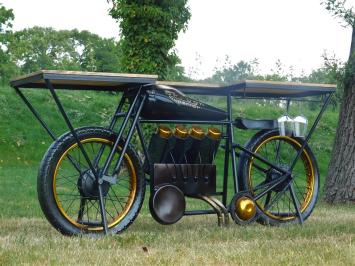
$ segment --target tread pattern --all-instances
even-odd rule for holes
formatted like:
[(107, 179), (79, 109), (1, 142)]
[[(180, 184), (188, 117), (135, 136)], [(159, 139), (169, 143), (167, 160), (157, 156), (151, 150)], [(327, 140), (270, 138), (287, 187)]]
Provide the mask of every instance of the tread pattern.
[[(69, 147), (75, 143), (73, 135), (69, 132), (59, 137), (49, 148), (42, 159), (39, 170), (37, 182), (37, 189), (39, 202), (42, 210), (48, 221), (59, 231), (65, 235), (91, 234), (95, 235), (104, 233), (102, 232), (84, 231), (70, 223), (59, 211), (54, 198), (52, 187), (52, 180), (56, 165), (61, 156)], [(132, 145), (129, 145), (126, 152), (132, 161), (137, 175), (137, 193), (131, 208), (124, 218), (115, 226), (109, 229), (111, 233), (118, 233), (123, 231), (130, 226), (138, 215), (144, 200), (145, 188), (145, 180), (141, 162), (135, 150)], [(107, 129), (100, 127), (84, 127), (76, 129), (76, 134), (80, 140), (93, 137), (104, 138), (114, 142), (117, 138), (117, 135), (113, 132)], [(121, 146), (124, 142), (122, 140)]]

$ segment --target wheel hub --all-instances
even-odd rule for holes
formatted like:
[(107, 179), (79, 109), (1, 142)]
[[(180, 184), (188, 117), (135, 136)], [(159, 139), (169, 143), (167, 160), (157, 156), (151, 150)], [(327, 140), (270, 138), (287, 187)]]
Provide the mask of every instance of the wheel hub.
[[(267, 181), (269, 182), (275, 180), (280, 179), (280, 177), (284, 174), (282, 173), (281, 173), (275, 169), (270, 169), (267, 175)], [(274, 188), (273, 189), (272, 191), (277, 192), (277, 193), (282, 191), (289, 183), (291, 179), (291, 176), (287, 178), (282, 182)], [(286, 167), (282, 166), (281, 167), (281, 168), (286, 169)]]
[[(82, 196), (84, 197), (95, 198), (99, 197), (99, 189), (98, 184), (94, 175), (91, 170), (87, 170), (82, 174), (78, 180), (77, 185), (81, 195)], [(103, 195), (103, 197), (107, 196), (110, 187), (109, 183), (105, 182), (103, 182), (101, 186)]]

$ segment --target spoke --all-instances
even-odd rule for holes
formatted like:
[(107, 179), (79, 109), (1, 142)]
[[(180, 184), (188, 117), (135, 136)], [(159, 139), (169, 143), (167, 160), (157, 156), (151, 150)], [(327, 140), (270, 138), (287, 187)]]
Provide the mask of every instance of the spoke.
[(127, 186), (123, 186), (125, 185), (118, 183), (116, 184), (124, 188), (129, 189), (131, 189)]
[(267, 193), (266, 199), (264, 203), (264, 208), (266, 208), (266, 207), (269, 203), (271, 198), (272, 192), (273, 191), (271, 191)]
[(303, 224), (303, 217), (301, 212), (299, 208), (297, 196), (295, 194), (292, 183), (291, 184), (289, 188), (291, 194), (292, 200), (298, 216), (300, 223), (301, 224)]
[(82, 198), (81, 197), (80, 205), (78, 213), (78, 219), (76, 220), (80, 221), (82, 220), (85, 208), (85, 204), (86, 200)]
[(117, 208), (114, 202), (108, 192), (107, 196), (108, 194), (109, 199), (112, 203), (118, 215), (120, 213)]
[(256, 165), (258, 164), (253, 163), (253, 165), (255, 168), (257, 170), (263, 173), (267, 173), (268, 171), (268, 169), (265, 169), (260, 166)]
[(280, 156), (281, 144), (281, 140), (278, 140), (276, 151), (275, 161), (276, 163), (280, 163)]
[(67, 178), (63, 177), (59, 179), (59, 181), (60, 181), (63, 183), (58, 184), (59, 182), (58, 183), (58, 177), (56, 181), (57, 185), (72, 184), (73, 185), (78, 186), (76, 185), (78, 184), (73, 181)]
[(73, 199), (71, 203), (69, 205), (65, 211), (67, 214), (69, 210), (75, 201), (75, 199)]
[(63, 174), (59, 174), (60, 176), (55, 179), (59, 180), (62, 179), (66, 179), (78, 176), (78, 174), (68, 175), (70, 176), (64, 176)]
[[(93, 206), (94, 208), (94, 209), (98, 210), (98, 209), (95, 205), (95, 203), (98, 201), (96, 200), (95, 199), (93, 203), (92, 200), (90, 200), (88, 201), (92, 204), (91, 205), (87, 210), (87, 214), (88, 216), (88, 212), (91, 208), (92, 209)], [(88, 218), (89, 220), (89, 215)]]
[(266, 211), (271, 208), (274, 203), (283, 195), (289, 186), (289, 184), (285, 186), (283, 190), (277, 193), (276, 195), (271, 201), (265, 208), (264, 210)]
[(107, 198), (105, 197), (104, 199), (105, 211), (114, 221), (114, 218), (111, 214), (107, 209), (107, 205), (106, 201), (107, 203)]
[(110, 190), (114, 193), (114, 195), (121, 206), (122, 209), (124, 209), (124, 207), (119, 199), (119, 198), (116, 194), (114, 190), (115, 189)]

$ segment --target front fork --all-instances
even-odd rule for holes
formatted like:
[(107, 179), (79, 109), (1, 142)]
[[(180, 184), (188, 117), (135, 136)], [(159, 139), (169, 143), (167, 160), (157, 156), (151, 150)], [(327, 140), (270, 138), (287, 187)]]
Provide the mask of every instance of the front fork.
[[(141, 86), (137, 92), (125, 115), (124, 119), (119, 129), (117, 138), (113, 145), (107, 158), (103, 166), (103, 170), (99, 172), (101, 173), (95, 176), (98, 183), (99, 193), (99, 200), (101, 216), (105, 234), (108, 234), (108, 227), (105, 206), (103, 194), (102, 190), (102, 186), (104, 182), (108, 182), (113, 184), (117, 182), (118, 169), (120, 169), (123, 159), (129, 144), (135, 131), (138, 126), (139, 117), (145, 102), (147, 96)], [(117, 150), (119, 144), (127, 127), (129, 128), (123, 147), (121, 147), (119, 157), (114, 166), (114, 178), (105, 175), (110, 167), (114, 155)], [(117, 115), (121, 110), (118, 108), (114, 117), (110, 125), (110, 129), (114, 129), (113, 128), (117, 121)], [(97, 159), (97, 163), (99, 161), (102, 154), (102, 151)], [(131, 124), (128, 126), (130, 118), (132, 120)], [(124, 105), (120, 103), (121, 108)]]

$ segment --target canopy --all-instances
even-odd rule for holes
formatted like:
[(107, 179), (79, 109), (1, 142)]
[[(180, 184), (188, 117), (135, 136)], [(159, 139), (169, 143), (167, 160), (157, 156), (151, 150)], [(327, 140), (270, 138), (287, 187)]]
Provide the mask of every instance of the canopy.
[(83, 72), (75, 71), (63, 71), (44, 70), (20, 77), (11, 81), (10, 86), (20, 88), (46, 88), (46, 80), (50, 81), (56, 89), (70, 89), (108, 91), (121, 91), (125, 88), (147, 84), (171, 86), (187, 94), (220, 95), (230, 95), (244, 97), (255, 97), (276, 98), (283, 97), (287, 98), (294, 97), (302, 97), (327, 94), (335, 92), (336, 86), (328, 84), (299, 83), (293, 82), (281, 82), (250, 80), (239, 81), (235, 83), (228, 85), (201, 83), (169, 82), (171, 81), (157, 81), (157, 75), (128, 74), (124, 73)]

